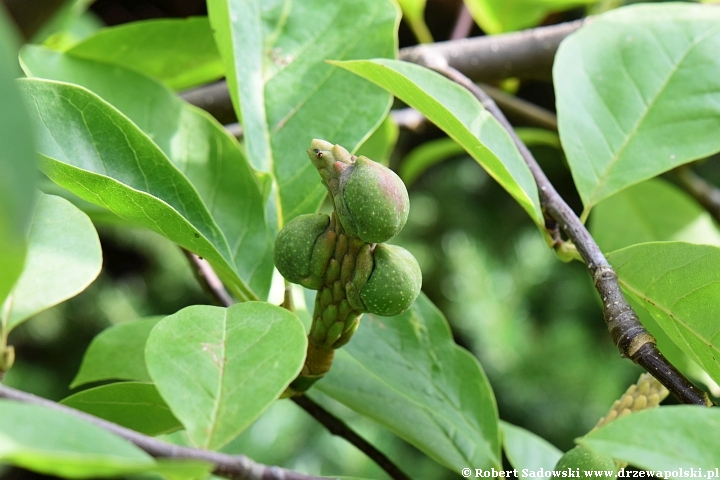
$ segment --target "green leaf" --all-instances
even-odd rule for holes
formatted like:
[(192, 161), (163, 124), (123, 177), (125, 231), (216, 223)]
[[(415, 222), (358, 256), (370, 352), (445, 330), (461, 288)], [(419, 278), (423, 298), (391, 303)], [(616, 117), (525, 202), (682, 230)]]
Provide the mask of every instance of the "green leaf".
[(150, 383), (130, 382), (123, 382), (106, 385), (86, 390), (65, 398), (61, 403), (71, 407), (137, 431), (144, 434), (153, 436), (181, 429), (182, 426), (172, 413), (167, 405), (160, 396), (154, 385)]
[(0, 173), (0, 247), (0, 307), (21, 273), (26, 249), (25, 244), (28, 225), (33, 206), (34, 186), (36, 173), (32, 125), (14, 80), (20, 73), (15, 59), (17, 39), (10, 20), (5, 17), (4, 10), (0, 10), (0, 146)]
[(107, 208), (120, 217), (152, 229), (209, 261), (239, 299), (244, 300), (256, 297), (239, 276), (232, 260), (231, 248), (195, 188), (152, 140), (119, 111), (85, 88), (74, 85), (44, 80), (28, 79), (20, 82), (31, 106), (39, 137), (38, 148), (43, 157), (42, 168), (52, 180), (85, 200)]
[[(542, 469), (551, 473), (558, 461), (564, 453), (542, 438), (529, 431), (501, 420), (500, 424), (503, 434), (503, 444), (505, 453), (513, 467), (520, 472), (525, 469), (536, 472)], [(538, 478), (521, 475), (517, 476), (522, 479), (529, 478)], [(552, 476), (548, 475), (545, 478)]]
[(720, 327), (717, 320), (717, 307), (720, 303), (720, 248), (679, 242), (638, 244), (609, 254), (608, 259), (616, 270), (624, 290), (634, 296), (652, 315), (660, 326), (676, 344), (710, 375), (716, 382), (720, 382), (720, 336)]
[(397, 0), (402, 10), (403, 18), (410, 27), (419, 43), (431, 43), (434, 41), (432, 35), (427, 26), (424, 20), (424, 15), (426, 3), (426, 0)]
[(356, 153), (357, 156), (363, 155), (386, 166), (389, 164), (390, 157), (395, 146), (399, 135), (399, 127), (389, 114), (367, 140), (365, 140)]
[(231, 440), (258, 417), (285, 389), (300, 371), (304, 361), (306, 345), (305, 331), (299, 319), (289, 311), (267, 303), (249, 302), (226, 308), (203, 306), (191, 306), (163, 319), (151, 332), (146, 348), (146, 359), (148, 370), (160, 393), (175, 415), (183, 424), (194, 443), (201, 448), (217, 449)]
[(494, 178), (512, 195), (538, 225), (544, 225), (535, 182), (529, 169), (508, 134), (492, 115), (486, 111), (473, 95), (463, 87), (428, 69), (417, 65), (393, 60), (376, 59), (367, 61), (332, 62), (379, 85), (413, 108), (419, 111), (465, 149)]
[(98, 62), (78, 59), (42, 48), (29, 46), (24, 48), (21, 55), (23, 66), (28, 75), (77, 84), (89, 89), (121, 111), (155, 143), (195, 187), (232, 249), (233, 262), (242, 278), (259, 297), (265, 298), (269, 290), (273, 269), (272, 240), (266, 224), (264, 209), (265, 202), (257, 179), (235, 139), (207, 113), (182, 101), (171, 91), (157, 82), (132, 71)]
[(519, 30), (538, 25), (547, 16), (551, 13), (572, 9), (582, 5), (594, 3), (598, 0), (464, 0), (465, 4), (476, 22), (488, 34), (495, 34)]
[(95, 279), (100, 272), (102, 264), (102, 252), (97, 232), (87, 215), (63, 198), (52, 195), (40, 194), (35, 210), (31, 216), (31, 223), (28, 238), (28, 251), (23, 271), (10, 296), (8, 319), (8, 332), (28, 318), (81, 292)]
[(659, 179), (652, 179), (628, 188), (599, 203), (595, 208), (591, 217), (591, 233), (603, 251), (614, 251), (634, 244), (658, 241), (680, 241), (720, 246), (720, 232), (708, 212), (697, 204), (691, 197), (666, 181)]
[(637, 5), (614, 10), (599, 17), (563, 41), (556, 56), (553, 73), (556, 89), (559, 132), (577, 188), (585, 206), (583, 219), (596, 203), (627, 187), (687, 162), (710, 155), (720, 149), (720, 137), (714, 133), (720, 128), (720, 58), (716, 55), (720, 45), (720, 11), (713, 6), (678, 4)]
[(62, 412), (55, 411), (39, 405), (22, 404), (0, 398), (0, 458), (4, 462), (45, 474), (73, 478), (87, 478), (120, 475), (139, 472), (154, 468), (156, 464), (150, 456), (127, 441), (83, 420)]
[(451, 138), (440, 138), (440, 139), (428, 141), (423, 143), (408, 153), (401, 163), (399, 173), (403, 181), (408, 186), (415, 182), (423, 173), (431, 167), (447, 159), (465, 154), (465, 149)]
[(378, 422), (440, 463), (456, 471), (471, 465), (475, 468), (501, 468), (497, 411), (493, 392), (477, 360), (466, 351), (455, 344), (446, 319), (422, 293), (411, 309), (396, 317), (386, 318), (369, 315), (363, 317), (362, 324), (348, 345), (337, 352), (331, 369), (324, 379), (314, 385), (317, 389), (357, 412)]
[(104, 29), (67, 50), (67, 54), (76, 57), (115, 65), (134, 70), (159, 79), (175, 90), (179, 90), (216, 80), (223, 76), (224, 70), (212, 33), (208, 19), (204, 17), (181, 19), (163, 19), (134, 22)]
[(671, 406), (641, 411), (618, 419), (580, 439), (580, 443), (586, 445), (599, 452), (611, 455), (616, 459), (627, 462), (637, 467), (655, 471), (683, 468), (688, 469), (702, 469), (707, 472), (714, 472), (717, 467), (720, 456), (720, 413), (719, 409), (696, 406)]
[(84, 355), (79, 371), (71, 384), (70, 388), (97, 381), (118, 379), (123, 380), (150, 381), (151, 379), (145, 365), (145, 345), (150, 332), (163, 317), (156, 316), (129, 322), (110, 327), (102, 332), (93, 339)]
[(390, 1), (360, 0), (286, 2), (282, 0), (222, 0), (208, 3), (209, 16), (226, 69), (229, 90), (243, 127), (245, 146), (251, 163), (260, 171), (272, 173), (278, 186), (274, 200), (279, 203), (280, 222), (286, 222), (298, 215), (316, 211), (327, 193), (305, 152), (313, 138), (321, 138), (354, 151), (383, 119), (389, 108), (390, 96), (376, 87), (324, 61), (330, 59), (336, 60), (394, 56), (397, 48), (396, 32), (399, 13)]

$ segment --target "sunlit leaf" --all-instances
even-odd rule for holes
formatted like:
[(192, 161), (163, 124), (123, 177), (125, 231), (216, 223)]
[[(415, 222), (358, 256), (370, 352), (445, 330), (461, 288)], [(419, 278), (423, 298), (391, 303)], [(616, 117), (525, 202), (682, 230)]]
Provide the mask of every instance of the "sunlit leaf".
[(72, 47), (66, 52), (71, 56), (125, 67), (158, 78), (172, 88), (179, 90), (219, 79), (223, 74), (224, 68), (217, 49), (207, 17), (193, 17), (182, 19), (157, 19), (134, 22), (104, 29)]
[(496, 34), (518, 30), (538, 25), (548, 14), (571, 9), (581, 5), (594, 3), (598, 0), (464, 0), (465, 4), (476, 22), (488, 34)]
[(336, 62), (338, 65), (380, 85), (405, 103), (419, 111), (465, 149), (494, 178), (512, 195), (538, 225), (545, 225), (540, 209), (536, 185), (529, 169), (508, 134), (493, 116), (487, 112), (469, 91), (435, 72), (421, 66), (394, 60), (374, 59), (376, 60)]
[(217, 449), (231, 440), (253, 421), (280, 395), (299, 372), (304, 362), (306, 343), (305, 331), (299, 319), (287, 310), (270, 304), (258, 302), (248, 302), (227, 308), (204, 306), (191, 306), (162, 320), (152, 331), (146, 345), (147, 368), (161, 395), (177, 418), (182, 422), (194, 443), (201, 448)]
[(91, 92), (80, 86), (46, 80), (28, 79), (20, 82), (31, 106), (38, 134), (38, 149), (43, 156), (42, 169), (53, 181), (86, 200), (109, 209), (120, 217), (150, 228), (209, 261), (240, 300), (256, 297), (242, 280), (233, 264), (231, 247), (195, 188), (157, 145), (123, 114)]
[(87, 478), (109, 476), (116, 476), (144, 471), (156, 467), (155, 461), (146, 453), (125, 440), (83, 420), (67, 414), (36, 405), (18, 403), (0, 398), (0, 458), (3, 462), (15, 465), (44, 474), (74, 478)]
[(661, 179), (652, 179), (628, 188), (599, 203), (595, 208), (591, 217), (591, 232), (600, 247), (605, 251), (612, 251), (639, 243), (673, 240), (720, 246), (720, 232), (709, 213), (682, 191)]
[(618, 460), (627, 462), (636, 467), (654, 471), (662, 471), (682, 468), (695, 471), (714, 472), (717, 467), (720, 456), (720, 411), (716, 408), (709, 408), (697, 406), (670, 406), (638, 412), (616, 420), (580, 439), (579, 443), (587, 445), (596, 451), (608, 454)]
[(672, 340), (716, 381), (720, 382), (720, 327), (717, 320), (718, 306), (720, 302), (720, 248), (712, 246), (675, 242), (640, 244), (610, 253), (608, 258), (618, 274), (622, 287), (643, 305)]
[(229, 89), (244, 130), (244, 143), (251, 163), (260, 171), (272, 173), (278, 187), (274, 192), (274, 201), (279, 203), (280, 222), (286, 222), (298, 215), (316, 211), (326, 192), (305, 152), (313, 138), (320, 138), (354, 150), (383, 119), (389, 107), (390, 96), (379, 88), (325, 62), (330, 59), (337, 60), (394, 56), (397, 48), (396, 30), (399, 13), (389, 0), (359, 0), (286, 2), (282, 0), (223, 0), (208, 3), (210, 19), (225, 66)]
[(259, 297), (265, 298), (269, 289), (273, 269), (272, 242), (264, 217), (264, 202), (258, 181), (235, 139), (230, 136), (221, 125), (205, 112), (180, 100), (175, 94), (157, 82), (135, 72), (98, 62), (78, 59), (42, 48), (28, 46), (23, 49), (21, 56), (24, 68), (29, 75), (78, 84), (90, 89), (131, 119), (136, 126), (148, 135), (195, 187), (232, 249), (233, 262), (242, 278)]
[(720, 136), (715, 134), (720, 127), (720, 60), (717, 54), (720, 42), (720, 10), (710, 6), (677, 3), (673, 4), (637, 5), (615, 10), (598, 17), (565, 40), (557, 53), (553, 73), (555, 83), (560, 136), (579, 192), (585, 206), (584, 216), (599, 201), (631, 185), (655, 176), (676, 166), (720, 151)]

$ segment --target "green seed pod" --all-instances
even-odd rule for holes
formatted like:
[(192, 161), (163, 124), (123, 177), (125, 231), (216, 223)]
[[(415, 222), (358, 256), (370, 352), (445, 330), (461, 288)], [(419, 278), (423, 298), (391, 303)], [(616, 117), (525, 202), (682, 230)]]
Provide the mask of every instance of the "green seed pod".
[(314, 140), (307, 152), (321, 176), (333, 199), (339, 220), (348, 235), (369, 243), (382, 243), (397, 235), (406, 223), (409, 210), (409, 199), (405, 185), (395, 173), (386, 167), (363, 156), (356, 157), (340, 146), (321, 140)]
[[(330, 222), (329, 216), (322, 214), (311, 214), (299, 216), (286, 224), (277, 237), (274, 250), (274, 258), (275, 264), (279, 271), (289, 282), (299, 284), (310, 284), (315, 285), (317, 279), (310, 278), (311, 272), (319, 268), (313, 268), (313, 253), (321, 248), (316, 248), (317, 241), (324, 233)], [(322, 277), (317, 288), (323, 284)], [(330, 252), (334, 252), (334, 243)]]
[(555, 471), (560, 471), (570, 469), (574, 471), (579, 468), (581, 472), (585, 470), (608, 471), (616, 471), (616, 464), (612, 457), (607, 455), (598, 453), (582, 445), (578, 445), (564, 454), (555, 466)]
[(367, 311), (381, 316), (393, 316), (402, 313), (411, 306), (419, 294), (422, 282), (422, 276), (417, 260), (406, 250), (395, 245), (378, 244), (374, 251), (374, 267), (370, 277), (360, 293), (360, 297)]
[(338, 215), (343, 226), (362, 240), (369, 243), (384, 243), (399, 233), (407, 221), (409, 209), (409, 200), (406, 188), (401, 179), (390, 169), (361, 155), (355, 162), (354, 165), (346, 169), (340, 177), (340, 202), (336, 202)]

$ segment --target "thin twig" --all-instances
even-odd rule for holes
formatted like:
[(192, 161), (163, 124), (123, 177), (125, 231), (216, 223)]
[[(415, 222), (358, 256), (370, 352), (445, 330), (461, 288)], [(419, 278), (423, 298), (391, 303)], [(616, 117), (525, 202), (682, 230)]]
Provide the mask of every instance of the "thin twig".
[[(343, 438), (360, 450), (387, 472), (390, 477), (397, 480), (404, 480), (408, 478), (388, 457), (362, 438), (341, 420), (308, 397), (300, 396), (291, 398), (333, 434)], [(227, 293), (220, 280), (210, 265), (205, 261), (193, 254), (185, 251), (187, 256), (196, 268), (196, 275), (207, 292), (222, 306), (229, 307), (235, 303)], [(285, 298), (283, 304), (286, 308), (292, 305), (292, 301), (290, 288), (285, 289)]]
[(307, 396), (300, 396), (296, 397), (291, 397), (293, 401), (326, 427), (330, 433), (344, 438), (375, 461), (393, 480), (409, 480), (408, 476), (394, 464), (391, 460), (351, 429), (343, 422), (331, 414)]
[(488, 95), (500, 108), (506, 114), (511, 117), (521, 120), (528, 125), (538, 127), (557, 132), (558, 128), (556, 115), (550, 111), (518, 97), (509, 94), (498, 88), (483, 84), (480, 86)]
[(450, 40), (459, 40), (468, 37), (474, 24), (474, 20), (471, 15), (469, 10), (463, 1), (450, 37)]
[(312, 476), (277, 467), (264, 465), (257, 463), (243, 455), (232, 455), (170, 444), (164, 442), (64, 405), (2, 385), (0, 385), (0, 397), (24, 403), (39, 405), (79, 418), (114, 434), (132, 443), (152, 456), (158, 458), (167, 458), (197, 460), (207, 462), (215, 466), (213, 473), (229, 479), (246, 480), (321, 480), (320, 477)]
[(446, 64), (441, 59), (434, 62), (433, 68), (469, 90), (509, 133), (530, 169), (538, 187), (541, 205), (545, 215), (556, 222), (574, 244), (588, 267), (603, 303), (604, 318), (615, 344), (623, 356), (629, 358), (643, 367), (671, 391), (676, 398), (682, 403), (711, 406), (712, 402), (706, 393), (697, 387), (680, 373), (662, 354), (657, 348), (654, 337), (642, 326), (636, 314), (623, 295), (617, 275), (588, 231), (574, 212), (556, 191), (529, 150), (518, 137), (514, 130), (495, 103), (485, 92), (462, 73)]
[(684, 165), (674, 170), (675, 176), (681, 187), (698, 201), (713, 217), (720, 224), (720, 188), (711, 184), (694, 172), (689, 165)]
[(195, 275), (202, 287), (211, 295), (218, 305), (228, 307), (234, 304), (235, 302), (227, 291), (211, 265), (205, 260), (183, 248), (183, 252), (193, 267)]

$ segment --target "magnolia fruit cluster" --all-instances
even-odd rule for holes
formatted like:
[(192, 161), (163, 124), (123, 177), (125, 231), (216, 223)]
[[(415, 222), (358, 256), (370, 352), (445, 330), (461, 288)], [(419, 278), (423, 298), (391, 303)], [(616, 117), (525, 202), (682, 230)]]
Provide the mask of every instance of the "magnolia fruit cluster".
[(275, 246), (275, 263), (279, 271), (288, 281), (316, 290), (331, 287), (341, 306), (346, 302), (348, 307), (357, 312), (367, 312), (384, 316), (393, 316), (407, 310), (418, 296), (421, 285), (421, 273), (415, 258), (403, 248), (382, 243), (399, 233), (407, 220), (409, 205), (407, 190), (398, 176), (389, 169), (365, 157), (352, 156), (342, 147), (320, 140), (314, 140), (308, 152), (332, 198), (335, 208), (335, 218), (322, 214), (300, 216), (288, 223), (278, 236)]

